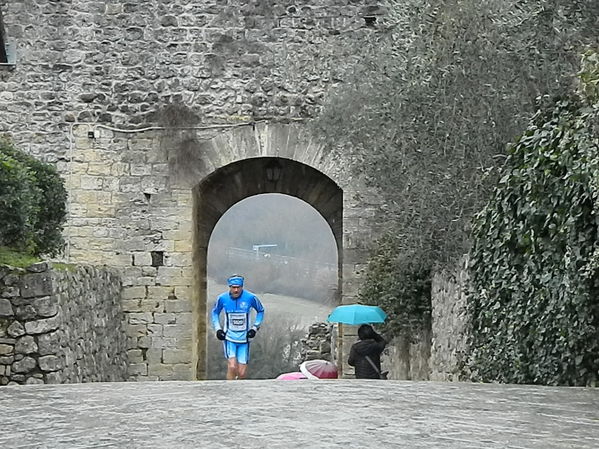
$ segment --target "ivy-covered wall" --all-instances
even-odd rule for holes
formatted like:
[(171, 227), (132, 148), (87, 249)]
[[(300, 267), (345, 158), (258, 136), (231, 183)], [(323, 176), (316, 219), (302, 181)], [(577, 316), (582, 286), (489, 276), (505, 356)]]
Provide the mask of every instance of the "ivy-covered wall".
[(599, 205), (599, 56), (590, 51), (583, 58), (579, 94), (553, 100), (545, 99), (525, 133), (512, 145), (493, 196), (482, 212), (475, 218), (471, 256), (472, 293), (468, 296), (471, 319), (470, 366), (474, 380), (542, 384), (595, 385), (599, 379)]

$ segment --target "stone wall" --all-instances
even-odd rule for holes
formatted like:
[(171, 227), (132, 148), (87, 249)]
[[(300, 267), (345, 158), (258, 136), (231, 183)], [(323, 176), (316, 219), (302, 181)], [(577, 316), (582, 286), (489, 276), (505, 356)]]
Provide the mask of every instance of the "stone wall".
[(410, 340), (404, 337), (396, 337), (388, 344), (381, 359), (382, 371), (389, 371), (388, 378), (396, 380), (429, 380), (430, 376), (431, 348), (431, 333), (428, 327), (416, 335)]
[(301, 345), (300, 354), (301, 362), (308, 360), (320, 359), (322, 360), (335, 361), (333, 333), (333, 325), (325, 322), (311, 324), (305, 338), (301, 340)]
[(121, 285), (120, 277), (115, 270), (88, 266), (64, 269), (51, 268), (48, 263), (37, 263), (23, 270), (5, 266), (0, 266), (0, 384), (70, 383), (100, 381), (122, 381), (127, 379), (127, 363), (126, 340), (122, 324), (123, 318), (120, 293)]
[(343, 80), (343, 66), (360, 62), (353, 54), (351, 44), (376, 31), (377, 26), (366, 26), (365, 17), (380, 15), (383, 11), (374, 0), (201, 0), (154, 0), (123, 2), (105, 0), (95, 1), (82, 0), (60, 1), (48, 0), (14, 1), (0, 0), (6, 33), (4, 38), (17, 48), (16, 68), (11, 71), (0, 71), (0, 103), (3, 109), (0, 132), (9, 132), (18, 143), (37, 156), (50, 161), (65, 161), (68, 157), (70, 124), (79, 123), (103, 124), (119, 127), (144, 127), (160, 118), (155, 113), (166, 104), (187, 105), (203, 123), (236, 123), (258, 119), (288, 120), (315, 117), (328, 90)]
[[(331, 90), (343, 82), (344, 74), (360, 61), (354, 49), (380, 28), (367, 24), (365, 18), (384, 13), (374, 0), (161, 1), (128, 2), (75, 0), (67, 2), (44, 0), (17, 2), (0, 0), (7, 40), (17, 46), (17, 65), (13, 71), (0, 71), (0, 131), (13, 139), (18, 147), (43, 160), (55, 163), (69, 191), (68, 218), (65, 228), (66, 254), (70, 262), (118, 267), (122, 275), (130, 380), (182, 380), (202, 378), (205, 348), (206, 256), (209, 236), (217, 219), (233, 204), (249, 196), (264, 193), (292, 194), (314, 206), (329, 222), (338, 243), (341, 302), (354, 302), (371, 240), (380, 234), (374, 219), (381, 210), (379, 196), (365, 188), (343, 162), (324, 152), (305, 124), (317, 116)], [(260, 161), (268, 156), (283, 162), (283, 175), (279, 183), (266, 183)], [(231, 180), (210, 190), (223, 201), (206, 202), (207, 193), (198, 187), (209, 181)], [(350, 344), (340, 339), (335, 348), (346, 351)]]
[(411, 337), (411, 341), (405, 338), (397, 337), (389, 343), (383, 354), (382, 360), (383, 370), (389, 370), (389, 379), (431, 380), (436, 381), (458, 381), (467, 380), (468, 374), (465, 365), (467, 353), (467, 324), (468, 318), (466, 309), (467, 299), (466, 295), (468, 283), (467, 260), (465, 256), (455, 267), (435, 272), (432, 279), (431, 302), (431, 322), (426, 324), (420, 333)]
[(468, 283), (467, 261), (465, 257), (454, 269), (440, 271), (433, 276), (432, 287), (432, 314), (433, 326), (431, 360), (431, 380), (442, 381), (455, 381), (464, 380), (461, 373), (464, 368), (465, 359), (467, 352), (467, 330), (466, 291)]

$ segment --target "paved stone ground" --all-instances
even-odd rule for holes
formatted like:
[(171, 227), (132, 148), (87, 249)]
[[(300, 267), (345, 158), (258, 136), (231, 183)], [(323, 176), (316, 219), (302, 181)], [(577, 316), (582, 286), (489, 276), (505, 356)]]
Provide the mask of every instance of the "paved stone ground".
[(349, 380), (283, 381), (229, 381), (135, 383), (107, 383), (0, 387), (0, 448), (198, 448), (461, 448), (523, 448), (530, 449), (599, 448), (599, 389), (454, 383)]

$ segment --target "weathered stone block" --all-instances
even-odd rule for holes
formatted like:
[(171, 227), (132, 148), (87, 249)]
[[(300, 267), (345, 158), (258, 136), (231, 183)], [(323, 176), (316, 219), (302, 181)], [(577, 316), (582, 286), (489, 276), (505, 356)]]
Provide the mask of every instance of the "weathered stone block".
[(20, 282), (20, 275), (24, 273), (24, 270), (18, 270), (10, 269), (10, 272), (4, 276), (2, 280), (5, 286), (18, 286)]
[(163, 327), (165, 327), (161, 324), (149, 324), (147, 328), (148, 330), (148, 335), (150, 335), (153, 337), (159, 336), (163, 336)]
[(190, 333), (190, 329), (185, 326), (176, 324), (172, 325), (163, 325), (163, 336), (165, 337), (180, 338), (184, 338), (188, 337)]
[(56, 354), (60, 347), (60, 336), (59, 332), (53, 332), (37, 336), (38, 350), (40, 355)]
[(189, 312), (183, 312), (175, 314), (176, 318), (176, 323), (185, 327), (187, 327), (191, 328), (191, 326), (193, 322), (193, 314)]
[(25, 384), (29, 385), (40, 384), (44, 384), (44, 381), (41, 379), (34, 377), (28, 377), (26, 381), (25, 380)]
[(178, 314), (172, 313), (154, 313), (154, 323), (161, 324), (175, 324), (177, 321)]
[(165, 303), (165, 308), (166, 312), (173, 312), (177, 313), (182, 312), (191, 312), (192, 310), (191, 302), (187, 300), (166, 300)]
[(140, 363), (144, 361), (142, 349), (132, 349), (132, 350), (128, 350), (127, 353), (129, 363)]
[(147, 335), (148, 331), (147, 326), (143, 324), (138, 324), (134, 325), (128, 324), (125, 329), (125, 332), (127, 336), (132, 337), (139, 337)]
[(9, 317), (14, 315), (12, 305), (9, 299), (1, 298), (0, 299), (0, 317)]
[(22, 354), (29, 354), (34, 353), (38, 351), (38, 347), (35, 341), (33, 336), (27, 335), (17, 339), (15, 346), (15, 352)]
[(50, 317), (55, 316), (58, 312), (58, 304), (57, 300), (53, 297), (44, 297), (42, 298), (38, 298), (33, 302), (33, 306), (39, 316), (44, 317)]
[(148, 375), (148, 368), (147, 364), (143, 363), (131, 363), (128, 367), (128, 374), (131, 376), (139, 376), (139, 375), (143, 376)]
[(15, 360), (14, 356), (10, 355), (8, 356), (0, 356), (0, 365), (11, 365)]
[(19, 296), (20, 295), (20, 291), (18, 287), (16, 286), (6, 286), (4, 287), (0, 287), (0, 297), (3, 298), (15, 298)]
[(137, 347), (144, 349), (146, 348), (150, 348), (152, 343), (151, 338), (150, 336), (142, 336), (137, 339)]
[(123, 300), (121, 303), (122, 308), (124, 312), (143, 312), (144, 310), (142, 304), (142, 300), (140, 299), (130, 299), (126, 300)]
[(158, 349), (171, 348), (177, 348), (177, 343), (175, 338), (157, 337), (152, 337), (151, 340), (151, 347), (154, 348)]
[(22, 276), (20, 280), (20, 287), (21, 295), (26, 298), (37, 296), (47, 296), (52, 294), (52, 282), (51, 275), (47, 272), (43, 273), (34, 273)]
[(25, 324), (25, 329), (28, 334), (37, 334), (46, 333), (57, 329), (60, 323), (60, 318), (57, 314), (57, 316), (45, 319), (27, 322)]
[(182, 269), (178, 267), (168, 267), (162, 266), (158, 268), (158, 272), (156, 278), (156, 282), (161, 285), (173, 285), (173, 281), (177, 280), (182, 278), (183, 274)]
[(123, 300), (138, 299), (145, 298), (146, 294), (146, 287), (142, 286), (131, 286), (123, 288), (121, 296)]
[(153, 365), (162, 363), (162, 358), (163, 350), (161, 349), (151, 348), (146, 350), (146, 360), (149, 365)]
[(12, 271), (12, 267), (7, 266), (9, 265), (4, 265), (0, 264), (0, 281), (1, 281)]
[(59, 384), (63, 383), (64, 377), (62, 373), (60, 372), (49, 372), (45, 374), (45, 383), (48, 384)]
[(31, 357), (25, 357), (19, 361), (15, 361), (12, 366), (12, 371), (16, 373), (25, 373), (30, 371), (34, 369), (37, 365), (36, 360)]
[(161, 380), (169, 380), (173, 378), (174, 374), (174, 365), (168, 364), (157, 364), (155, 365), (150, 365), (148, 368), (148, 375), (157, 376)]
[(174, 365), (173, 374), (172, 378), (166, 378), (163, 380), (190, 380), (192, 377), (192, 369), (191, 364), (187, 363), (178, 364)]
[(14, 346), (13, 345), (5, 344), (0, 343), (0, 355), (6, 355), (13, 354), (14, 350)]
[(153, 285), (147, 287), (148, 298), (155, 299), (166, 299), (173, 294), (173, 287), (167, 286)]
[(29, 304), (25, 304), (27, 305), (21, 305), (16, 307), (15, 312), (16, 317), (20, 320), (30, 320), (37, 317), (37, 314), (35, 309), (33, 305)]
[(153, 320), (152, 313), (148, 312), (144, 312), (140, 313), (129, 313), (128, 316), (128, 320), (130, 325), (146, 324), (152, 323)]
[(98, 190), (102, 189), (103, 183), (104, 178), (99, 176), (81, 175), (80, 178), (80, 185), (81, 189), (88, 190)]
[(48, 355), (39, 358), (39, 365), (41, 370), (46, 372), (55, 371), (62, 369), (64, 365), (63, 361), (60, 357), (53, 355)]
[(191, 363), (191, 352), (178, 349), (164, 349), (162, 357), (163, 363), (168, 364)]
[(40, 263), (35, 263), (26, 268), (27, 271), (34, 273), (39, 273), (47, 271), (49, 266), (47, 262), (38, 262)]

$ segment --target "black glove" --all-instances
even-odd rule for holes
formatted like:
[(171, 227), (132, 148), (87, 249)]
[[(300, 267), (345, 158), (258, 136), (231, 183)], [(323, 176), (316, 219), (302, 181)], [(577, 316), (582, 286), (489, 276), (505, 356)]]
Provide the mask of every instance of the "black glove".
[(250, 329), (247, 333), (247, 337), (250, 338), (250, 339), (255, 337), (256, 335), (256, 330), (252, 329)]
[(223, 330), (219, 329), (218, 331), (217, 329), (216, 335), (217, 339), (221, 340), (225, 340), (226, 334)]

